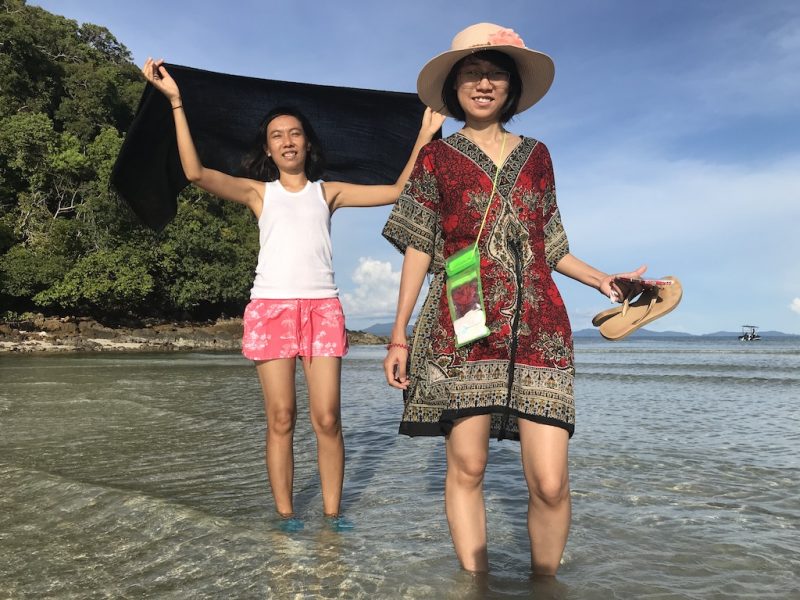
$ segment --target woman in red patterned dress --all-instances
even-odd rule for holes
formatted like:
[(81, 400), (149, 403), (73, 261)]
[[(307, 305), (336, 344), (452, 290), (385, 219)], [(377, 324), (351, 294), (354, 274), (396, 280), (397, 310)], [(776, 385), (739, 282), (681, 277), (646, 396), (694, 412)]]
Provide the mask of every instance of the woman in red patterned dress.
[[(528, 526), (534, 575), (555, 575), (566, 543), (571, 513), (567, 464), (568, 441), (574, 430), (572, 337), (567, 313), (551, 274), (552, 269), (594, 288), (615, 300), (629, 291), (609, 276), (571, 255), (556, 202), (552, 163), (546, 146), (537, 140), (507, 132), (503, 124), (544, 97), (553, 79), (554, 65), (547, 55), (528, 49), (514, 31), (484, 22), (465, 29), (454, 38), (451, 49), (428, 62), (419, 75), (418, 92), (423, 102), (465, 123), (459, 132), (423, 146), (408, 182), (382, 233), (404, 256), (396, 319), (384, 367), (389, 385), (404, 390), (405, 408), (399, 432), (409, 435), (443, 435), (446, 439), (445, 509), (456, 553), (464, 569), (477, 572), (488, 571), (486, 521), (482, 487), (490, 436), (520, 440), (524, 475), (529, 489)], [(475, 242), (488, 207), (486, 224), (478, 241), (488, 336), (457, 348), (445, 288), (444, 258)], [(429, 291), (418, 318), (410, 347), (405, 333), (426, 273), (432, 274)], [(624, 275), (637, 278), (644, 271), (643, 267)]]

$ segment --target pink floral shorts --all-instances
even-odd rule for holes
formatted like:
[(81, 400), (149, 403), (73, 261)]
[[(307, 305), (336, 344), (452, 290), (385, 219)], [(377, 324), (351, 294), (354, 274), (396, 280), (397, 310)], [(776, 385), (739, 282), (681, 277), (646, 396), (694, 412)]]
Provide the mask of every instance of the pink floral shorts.
[(321, 299), (252, 299), (244, 311), (244, 331), (241, 351), (246, 358), (256, 361), (295, 357), (328, 356), (342, 357), (347, 353), (348, 347), (343, 310), (339, 298), (325, 298)]

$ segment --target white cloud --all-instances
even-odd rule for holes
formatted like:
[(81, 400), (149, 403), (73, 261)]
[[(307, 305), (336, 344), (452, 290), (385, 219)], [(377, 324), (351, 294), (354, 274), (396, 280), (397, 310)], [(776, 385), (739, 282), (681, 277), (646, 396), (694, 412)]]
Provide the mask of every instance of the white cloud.
[(789, 306), (790, 310), (791, 310), (799, 314), (800, 314), (800, 298), (796, 297)]
[(360, 257), (358, 265), (352, 276), (352, 281), (357, 285), (353, 293), (344, 293), (341, 298), (347, 317), (359, 318), (370, 317), (393, 317), (395, 312), (401, 272), (393, 270), (390, 262), (376, 260), (369, 257)]
[(800, 216), (797, 191), (800, 184), (800, 155), (788, 156), (770, 163), (744, 168), (739, 165), (714, 164), (708, 161), (690, 160), (675, 161), (656, 156), (638, 155), (618, 150), (590, 162), (561, 165), (559, 204), (570, 232), (580, 239), (592, 238), (599, 234), (607, 245), (630, 248), (645, 242), (692, 243), (702, 242), (706, 246), (718, 245), (732, 249), (734, 255), (745, 251), (741, 243), (753, 229), (769, 232), (771, 238), (794, 239), (795, 222)]

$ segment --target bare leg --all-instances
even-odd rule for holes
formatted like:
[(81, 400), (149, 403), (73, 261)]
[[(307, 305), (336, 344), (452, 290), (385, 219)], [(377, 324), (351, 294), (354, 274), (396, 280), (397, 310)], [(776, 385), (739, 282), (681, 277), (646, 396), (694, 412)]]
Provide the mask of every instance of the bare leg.
[(534, 575), (554, 576), (558, 569), (568, 536), (571, 516), (571, 504), (568, 473), (568, 432), (561, 428), (519, 419), (522, 464), (529, 491), (528, 527), (531, 544), (531, 560)]
[(258, 361), (256, 366), (264, 397), (265, 412), (267, 423), (265, 459), (268, 476), (277, 512), (284, 516), (293, 515), (293, 439), (296, 417), (295, 376), (295, 358)]
[(345, 451), (341, 423), (340, 398), (341, 357), (304, 357), (303, 362), (309, 393), (311, 422), (317, 438), (317, 451), (323, 502), (323, 510), (326, 515), (339, 515), (344, 475)]
[(488, 458), (488, 447), (490, 423), (490, 415), (478, 415), (457, 420), (446, 442), (447, 470), (445, 485), (445, 507), (451, 535), (457, 556), (463, 568), (473, 572), (488, 572), (488, 563), (486, 517), (483, 493), (483, 480)]

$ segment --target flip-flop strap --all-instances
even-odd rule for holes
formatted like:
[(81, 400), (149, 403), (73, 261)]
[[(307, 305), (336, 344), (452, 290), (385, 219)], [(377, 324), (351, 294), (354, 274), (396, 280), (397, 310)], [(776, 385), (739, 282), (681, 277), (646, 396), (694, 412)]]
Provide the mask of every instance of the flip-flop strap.
[(643, 314), (635, 321), (631, 324), (636, 324), (643, 320), (649, 314), (656, 303), (658, 299), (658, 292), (652, 296), (652, 297), (647, 308)]
[(635, 293), (631, 290), (627, 295), (623, 302), (621, 314), (624, 318), (629, 308), (630, 302), (636, 297), (643, 292)]

